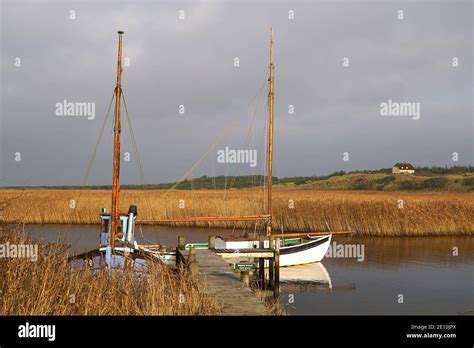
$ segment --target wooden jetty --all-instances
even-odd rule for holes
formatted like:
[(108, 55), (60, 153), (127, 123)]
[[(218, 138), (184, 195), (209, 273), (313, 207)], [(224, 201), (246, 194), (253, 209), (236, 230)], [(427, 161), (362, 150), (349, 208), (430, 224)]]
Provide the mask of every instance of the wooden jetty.
[[(237, 253), (233, 250), (199, 249), (193, 248), (186, 250), (184, 246), (184, 238), (180, 236), (177, 250), (176, 260), (177, 264), (182, 263), (186, 264), (191, 271), (197, 275), (199, 280), (205, 287), (206, 291), (220, 301), (223, 307), (222, 315), (230, 315), (242, 316), (246, 315), (255, 316), (271, 315), (270, 311), (261, 300), (257, 298), (255, 292), (250, 289), (249, 284), (249, 270), (234, 270), (229, 263), (222, 255), (230, 253), (233, 257), (258, 258), (272, 259), (276, 256), (274, 250), (270, 249), (249, 249), (241, 250)], [(276, 285), (279, 289), (279, 283), (272, 280), (272, 288)], [(265, 278), (261, 281), (265, 285)]]

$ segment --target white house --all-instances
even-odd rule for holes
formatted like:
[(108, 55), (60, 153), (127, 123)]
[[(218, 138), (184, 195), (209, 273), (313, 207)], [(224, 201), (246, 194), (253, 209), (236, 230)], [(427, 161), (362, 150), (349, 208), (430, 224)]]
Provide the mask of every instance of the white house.
[(393, 167), (392, 169), (392, 173), (397, 174), (412, 174), (415, 172), (415, 168), (409, 163), (396, 163)]

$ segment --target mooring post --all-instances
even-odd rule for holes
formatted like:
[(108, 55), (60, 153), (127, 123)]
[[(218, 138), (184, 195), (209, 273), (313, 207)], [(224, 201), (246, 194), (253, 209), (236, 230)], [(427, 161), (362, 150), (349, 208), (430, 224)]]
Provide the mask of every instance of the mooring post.
[(216, 240), (215, 236), (209, 236), (208, 239), (208, 249), (213, 250), (215, 250), (215, 244)]
[(178, 236), (178, 249), (181, 250), (185, 250), (185, 237), (183, 236)]
[(184, 236), (178, 236), (178, 245), (176, 249), (176, 265), (182, 264), (184, 260), (182, 260), (180, 250), (185, 250), (185, 240)]
[[(269, 275), (269, 287), (270, 289), (274, 289), (274, 270), (275, 272), (274, 265), (274, 258), (269, 258), (269, 269), (268, 267)], [(269, 239), (269, 248), (274, 251), (275, 250), (274, 243), (274, 237), (270, 236)]]
[(196, 262), (192, 262), (189, 264), (189, 268), (191, 275), (196, 276), (198, 273), (198, 268), (199, 270), (198, 263)]
[(241, 271), (240, 274), (240, 280), (243, 284), (244, 286), (248, 287), (250, 283), (249, 271)]
[(196, 249), (193, 247), (191, 247), (189, 251), (188, 260), (188, 262), (195, 262), (196, 260)]
[(191, 249), (190, 247), (188, 258), (188, 267), (192, 275), (197, 275), (198, 271), (198, 264), (196, 260), (196, 250), (193, 246)]
[[(260, 259), (259, 257), (259, 280), (261, 288), (264, 289), (265, 287), (265, 259), (261, 257)], [(264, 248), (264, 236), (260, 235), (259, 238), (259, 248), (262, 249)]]
[(280, 263), (280, 238), (275, 238), (274, 262), (274, 269), (275, 273), (274, 274), (274, 295), (275, 299), (278, 299), (280, 292), (279, 294), (280, 288), (280, 269), (279, 271)]

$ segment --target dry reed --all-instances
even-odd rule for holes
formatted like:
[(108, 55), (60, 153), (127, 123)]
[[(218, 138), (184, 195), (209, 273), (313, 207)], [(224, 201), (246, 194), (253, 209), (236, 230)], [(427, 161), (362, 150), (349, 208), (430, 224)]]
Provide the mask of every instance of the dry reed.
[[(33, 261), (29, 258), (0, 258), (0, 315), (215, 315), (220, 313), (221, 309), (220, 305), (213, 297), (209, 296), (197, 281), (189, 272), (183, 269), (174, 271), (160, 264), (153, 264), (143, 273), (138, 274), (131, 270), (111, 271), (101, 270), (95, 271), (88, 268), (72, 270), (67, 261), (65, 252), (60, 250), (59, 246), (53, 244), (46, 253), (39, 253), (37, 261)], [(28, 244), (33, 243), (18, 232), (3, 225), (0, 229), (0, 244)]]
[[(426, 193), (401, 192), (357, 191), (320, 191), (281, 189), (274, 192), (273, 199), (274, 229), (280, 230), (283, 225), (284, 231), (323, 231), (354, 230), (360, 235), (398, 236), (403, 235), (470, 235), (474, 233), (474, 193), (450, 193), (446, 192)], [(155, 190), (122, 190), (121, 195), (121, 209), (125, 212), (130, 204), (137, 204), (139, 211), (139, 219), (175, 218), (197, 216), (217, 216), (240, 215), (263, 213), (264, 208), (261, 190), (241, 190), (213, 191), (209, 190), (181, 191), (171, 191), (165, 197), (165, 191)], [(91, 224), (98, 222), (98, 214), (101, 208), (110, 206), (110, 191), (92, 190), (32, 190), (0, 190), (0, 202), (17, 197), (5, 207), (4, 221), (15, 219), (27, 223), (58, 223)], [(202, 223), (180, 224), (186, 226), (254, 228), (253, 223), (216, 222), (212, 223)]]

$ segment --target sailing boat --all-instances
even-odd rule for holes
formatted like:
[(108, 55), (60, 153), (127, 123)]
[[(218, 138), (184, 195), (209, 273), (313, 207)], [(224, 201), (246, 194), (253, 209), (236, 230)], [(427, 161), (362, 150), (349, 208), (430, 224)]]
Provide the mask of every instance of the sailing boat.
[[(324, 257), (330, 245), (332, 233), (292, 233), (293, 238), (285, 238), (284, 234), (276, 235), (272, 233), (272, 183), (273, 149), (274, 106), (274, 76), (273, 49), (273, 30), (271, 30), (270, 41), (270, 51), (268, 103), (269, 111), (267, 154), (267, 199), (266, 214), (262, 216), (255, 216), (253, 221), (263, 220), (265, 224), (266, 237), (263, 242), (263, 247), (269, 248), (271, 241), (275, 244), (273, 237), (282, 237), (280, 244), (280, 266), (292, 266), (320, 262)], [(215, 249), (245, 249), (258, 248), (260, 244), (258, 239), (238, 236), (216, 236)], [(189, 244), (188, 247), (207, 247), (206, 244), (201, 243), (197, 245)]]
[[(121, 129), (120, 110), (122, 94), (121, 80), (122, 68), (122, 39), (123, 31), (119, 31), (118, 59), (117, 70), (117, 82), (115, 90), (114, 149), (113, 162), (112, 195), (112, 205), (110, 214), (103, 209), (100, 215), (100, 248), (73, 257), (74, 260), (89, 260), (94, 264), (98, 263), (111, 267), (122, 267), (130, 258), (136, 267), (142, 267), (149, 260), (158, 261), (170, 265), (175, 263), (175, 252), (171, 250), (164, 250), (158, 245), (138, 245), (135, 239), (135, 226), (138, 213), (136, 206), (131, 205), (127, 214), (119, 214), (120, 168), (120, 139)], [(322, 260), (330, 244), (332, 233), (304, 233), (288, 235), (277, 235), (272, 233), (272, 172), (273, 150), (274, 89), (273, 34), (271, 30), (270, 47), (269, 84), (268, 98), (269, 116), (267, 154), (267, 178), (268, 182), (266, 214), (262, 215), (219, 217), (202, 217), (175, 219), (140, 220), (157, 223), (218, 221), (263, 221), (265, 225), (266, 237), (262, 240), (262, 244), (254, 238), (230, 236), (217, 236), (215, 245), (215, 249), (247, 249), (261, 247), (269, 248), (271, 243), (275, 243), (273, 237), (282, 237), (280, 247), (280, 266), (291, 266), (318, 262)], [(197, 244), (189, 244), (185, 247), (208, 248), (207, 242)]]
[(118, 48), (117, 77), (115, 91), (114, 144), (113, 159), (112, 196), (111, 212), (107, 213), (105, 208), (102, 209), (100, 215), (100, 227), (99, 248), (69, 258), (70, 262), (75, 262), (80, 267), (84, 265), (95, 267), (121, 268), (129, 262), (133, 264), (135, 269), (143, 269), (146, 265), (148, 261), (163, 262), (168, 257), (164, 251), (160, 249), (160, 245), (138, 245), (135, 239), (135, 226), (138, 213), (138, 208), (134, 205), (129, 206), (128, 214), (119, 213), (120, 172), (121, 144), (121, 111), (122, 87), (121, 83), (122, 71), (122, 39), (123, 31), (118, 31)]

